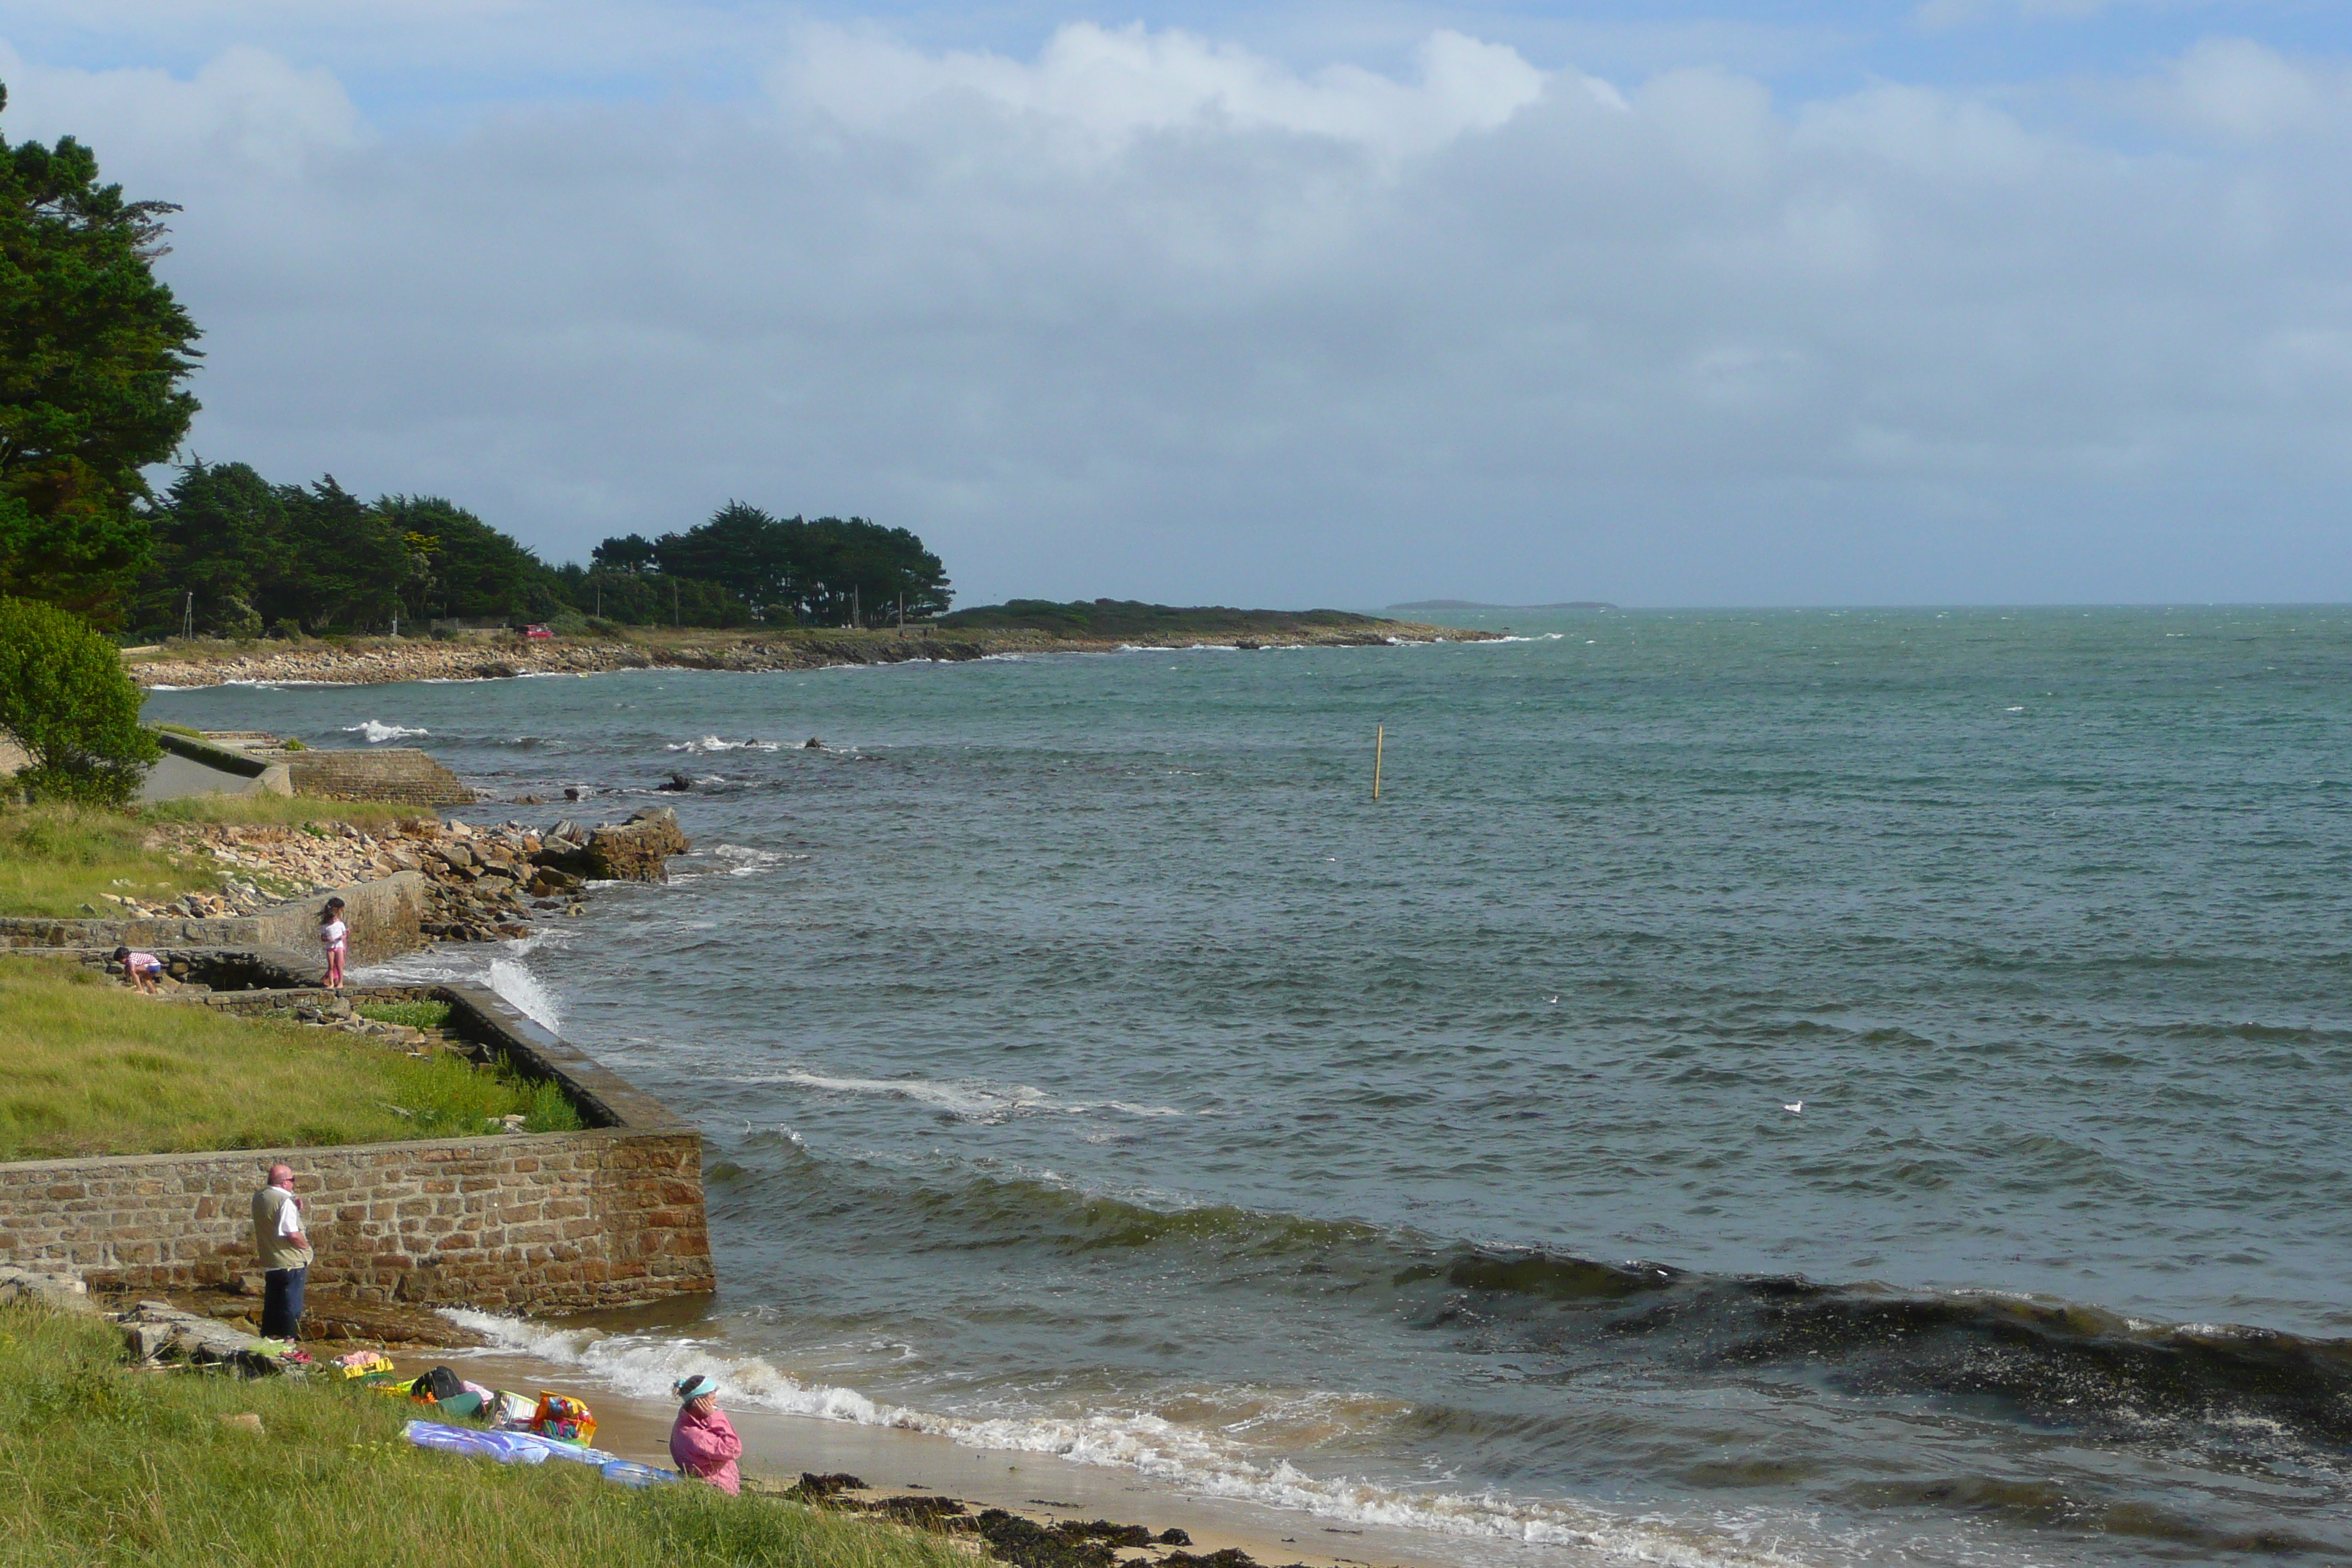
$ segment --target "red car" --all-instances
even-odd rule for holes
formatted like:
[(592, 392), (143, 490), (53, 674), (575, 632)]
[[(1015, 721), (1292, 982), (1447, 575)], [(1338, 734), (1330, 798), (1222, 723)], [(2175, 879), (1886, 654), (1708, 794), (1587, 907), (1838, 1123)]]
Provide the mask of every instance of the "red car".
[(545, 625), (533, 624), (524, 626), (522, 633), (524, 637), (530, 639), (552, 639), (556, 636)]

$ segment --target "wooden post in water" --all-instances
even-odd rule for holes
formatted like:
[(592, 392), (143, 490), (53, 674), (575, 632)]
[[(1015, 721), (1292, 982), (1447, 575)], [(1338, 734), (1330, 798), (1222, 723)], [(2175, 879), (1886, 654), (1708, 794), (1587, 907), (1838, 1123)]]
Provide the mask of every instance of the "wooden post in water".
[(1376, 803), (1381, 796), (1382, 754), (1384, 748), (1384, 725), (1376, 726), (1375, 768), (1372, 790), (1372, 798)]

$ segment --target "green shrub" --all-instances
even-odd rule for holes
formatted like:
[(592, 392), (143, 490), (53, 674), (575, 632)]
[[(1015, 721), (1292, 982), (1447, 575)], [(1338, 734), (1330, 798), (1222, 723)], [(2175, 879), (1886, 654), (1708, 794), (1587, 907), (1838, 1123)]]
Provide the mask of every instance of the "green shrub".
[(553, 1080), (540, 1080), (529, 1086), (530, 1101), (525, 1112), (524, 1131), (530, 1132), (573, 1131), (582, 1130), (583, 1123), (576, 1110)]
[(128, 802), (161, 750), (155, 738), (138, 722), (143, 695), (124, 671), (118, 648), (78, 615), (37, 601), (0, 597), (0, 725), (33, 759), (15, 781), (36, 798), (107, 805)]
[(450, 1009), (448, 1003), (428, 1000), (393, 1002), (362, 1002), (355, 1004), (354, 1010), (362, 1016), (374, 1021), (421, 1029), (438, 1029), (446, 1024)]

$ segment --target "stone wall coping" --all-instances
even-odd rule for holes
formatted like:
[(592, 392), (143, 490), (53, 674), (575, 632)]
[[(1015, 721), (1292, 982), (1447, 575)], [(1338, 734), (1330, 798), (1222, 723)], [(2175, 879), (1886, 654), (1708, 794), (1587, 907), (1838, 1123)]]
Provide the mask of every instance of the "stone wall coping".
[(163, 749), (217, 769), (247, 777), (258, 777), (267, 772), (271, 763), (243, 750), (227, 745), (205, 736), (191, 736), (155, 726), (148, 726)]
[(142, 1169), (214, 1162), (249, 1164), (264, 1173), (270, 1163), (282, 1163), (297, 1165), (326, 1157), (374, 1156), (406, 1153), (470, 1153), (484, 1157), (549, 1147), (567, 1141), (625, 1142), (656, 1133), (693, 1131), (682, 1122), (674, 1128), (610, 1127), (539, 1133), (511, 1133), (436, 1140), (414, 1140), (348, 1144), (268, 1146), (226, 1150), (197, 1150), (135, 1155), (99, 1155), (40, 1161), (0, 1162), (0, 1176), (68, 1173), (134, 1172)]
[(585, 1119), (608, 1127), (646, 1131), (692, 1131), (691, 1125), (625, 1079), (536, 1021), (493, 991), (467, 984), (448, 984), (434, 986), (432, 994), (465, 1014), (491, 1048), (506, 1051), (527, 1073), (557, 1080)]

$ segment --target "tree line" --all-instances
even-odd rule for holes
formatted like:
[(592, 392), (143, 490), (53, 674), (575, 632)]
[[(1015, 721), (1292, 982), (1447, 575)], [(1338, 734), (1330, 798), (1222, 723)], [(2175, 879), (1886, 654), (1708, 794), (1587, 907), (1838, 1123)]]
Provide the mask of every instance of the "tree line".
[(587, 563), (552, 564), (447, 498), (392, 493), (365, 500), (328, 476), (310, 484), (273, 482), (247, 464), (187, 461), (160, 493), (145, 475), (176, 457), (199, 405), (187, 383), (202, 357), (199, 328), (154, 272), (173, 204), (134, 200), (100, 179), (95, 153), (68, 135), (53, 143), (0, 142), (0, 728), (35, 758), (14, 783), (38, 794), (121, 800), (155, 749), (137, 721), (140, 700), (107, 637), (194, 632), (230, 637), (416, 630), (436, 621), (537, 623), (585, 631), (593, 616), (615, 624), (878, 626), (929, 618), (949, 609), (951, 590), (940, 559), (912, 532), (856, 518), (781, 518), (737, 500), (682, 531), (607, 538)]
[(635, 534), (604, 540), (589, 564), (548, 565), (516, 541), (444, 497), (393, 495), (363, 502), (329, 476), (309, 485), (271, 483), (247, 465), (191, 463), (145, 509), (153, 547), (128, 605), (127, 624), (139, 630), (240, 637), (310, 635), (331, 630), (421, 633), (436, 622), (563, 624), (590, 617), (628, 626), (885, 625), (929, 618), (948, 609), (950, 589), (940, 563), (912, 532), (856, 519), (778, 520), (749, 504), (730, 501), (706, 523), (649, 542)]
[(596, 616), (619, 624), (868, 626), (929, 618), (949, 608), (950, 586), (940, 561), (912, 532), (856, 518), (782, 518), (733, 500), (699, 525), (649, 539), (635, 533), (604, 540), (587, 564), (553, 565), (446, 498), (397, 494), (362, 500), (329, 476), (309, 485), (272, 482), (245, 464), (189, 462), (159, 495), (143, 474), (175, 455), (199, 405), (185, 384), (200, 358), (198, 327), (152, 271), (174, 205), (127, 199), (119, 185), (101, 184), (92, 151), (68, 136), (53, 144), (0, 142), (0, 595), (49, 601), (106, 628), (153, 635), (187, 629), (230, 637), (391, 630), (440, 620), (533, 622)]

